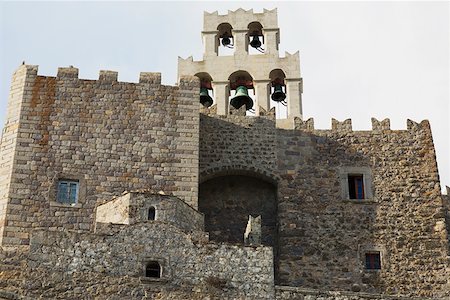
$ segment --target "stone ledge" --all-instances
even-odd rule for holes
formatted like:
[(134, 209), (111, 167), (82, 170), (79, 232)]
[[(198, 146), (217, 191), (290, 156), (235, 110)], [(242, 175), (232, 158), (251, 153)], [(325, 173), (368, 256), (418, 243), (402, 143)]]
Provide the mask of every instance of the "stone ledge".
[(78, 208), (76, 209), (82, 208), (82, 204), (81, 203), (77, 203), (72, 205), (73, 204), (66, 204), (54, 201), (50, 201), (50, 207), (56, 207), (73, 208)]

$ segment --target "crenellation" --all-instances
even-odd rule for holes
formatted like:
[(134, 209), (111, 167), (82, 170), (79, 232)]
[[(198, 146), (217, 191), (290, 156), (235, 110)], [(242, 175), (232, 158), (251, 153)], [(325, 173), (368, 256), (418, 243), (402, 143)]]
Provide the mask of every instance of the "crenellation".
[(347, 119), (342, 122), (339, 121), (333, 118), (332, 119), (332, 129), (330, 130), (342, 132), (343, 133), (352, 131), (352, 121), (351, 119)]
[(145, 83), (154, 84), (156, 85), (161, 84), (161, 73), (153, 72), (141, 72), (139, 78), (139, 83)]
[(57, 74), (57, 78), (78, 79), (79, 72), (78, 68), (76, 68), (72, 66), (68, 67), (59, 67), (58, 70)]
[(117, 82), (118, 76), (118, 72), (114, 71), (104, 70), (100, 70), (99, 75), (99, 81), (106, 82)]
[(294, 119), (295, 125), (294, 125), (296, 130), (313, 131), (314, 131), (314, 119), (312, 118), (310, 118), (305, 121), (303, 121), (300, 117), (299, 119), (298, 117)]
[(375, 118), (371, 118), (372, 128), (373, 131), (386, 131), (390, 130), (390, 119), (388, 118), (383, 119), (385, 120), (379, 121)]

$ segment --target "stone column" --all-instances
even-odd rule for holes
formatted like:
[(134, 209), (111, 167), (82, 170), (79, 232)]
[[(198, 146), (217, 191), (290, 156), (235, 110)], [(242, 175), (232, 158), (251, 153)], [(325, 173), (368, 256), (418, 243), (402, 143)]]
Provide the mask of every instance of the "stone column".
[(279, 30), (277, 29), (264, 29), (263, 32), (264, 32), (265, 52), (265, 53), (270, 54), (268, 53), (273, 54), (278, 56), (278, 39), (277, 35)]
[(218, 54), (218, 42), (216, 38), (218, 31), (204, 31), (203, 33), (202, 31), (203, 41), (204, 50), (203, 55), (203, 59), (205, 59), (208, 57), (217, 56)]
[(248, 45), (247, 30), (233, 30), (234, 44), (235, 51), (234, 55), (239, 55), (248, 54)]
[(269, 80), (254, 80), (254, 85), (256, 97), (256, 103), (255, 107), (256, 115), (260, 115), (260, 107), (267, 111), (270, 109), (270, 100), (269, 96), (270, 94)]
[(223, 82), (219, 82), (213, 81), (212, 84), (214, 94), (214, 98), (217, 106), (217, 114), (220, 115), (227, 115), (228, 113), (228, 102), (229, 96), (228, 81)]
[(301, 95), (302, 91), (302, 79), (300, 78), (295, 78), (291, 79), (286, 79), (286, 91), (288, 111), (288, 118), (300, 117), (301, 119), (302, 115)]

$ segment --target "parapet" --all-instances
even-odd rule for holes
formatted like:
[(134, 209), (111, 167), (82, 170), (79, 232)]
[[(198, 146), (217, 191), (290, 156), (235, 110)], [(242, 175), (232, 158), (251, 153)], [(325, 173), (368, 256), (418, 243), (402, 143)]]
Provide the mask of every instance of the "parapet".
[[(61, 80), (85, 80), (87, 81), (92, 79), (85, 79), (79, 78), (79, 69), (73, 66), (67, 67), (58, 67), (56, 78)], [(148, 84), (157, 86), (161, 86), (161, 72), (140, 72), (138, 84)], [(98, 82), (103, 83), (123, 83), (118, 80), (118, 72), (110, 70), (100, 70), (99, 73)], [(199, 88), (200, 84), (198, 78), (194, 76), (182, 76), (179, 80), (178, 87), (187, 87), (187, 89)], [(34, 76), (38, 75), (38, 65), (22, 65), (16, 70), (15, 75), (21, 74), (25, 71), (27, 75)], [(48, 76), (39, 75), (42, 77), (50, 77), (54, 78), (56, 77)], [(129, 83), (133, 84), (135, 82), (122, 82), (125, 83)], [(175, 88), (178, 86), (169, 86)]]
[[(296, 117), (294, 120), (294, 129), (299, 130), (311, 132), (316, 131), (324, 131), (344, 133), (359, 132), (369, 132), (366, 130), (353, 130), (352, 125), (352, 119), (347, 119), (343, 121), (339, 121), (333, 118), (331, 120), (331, 129), (316, 129), (314, 126), (314, 119), (310, 118), (306, 120)], [(371, 132), (376, 133), (390, 132), (407, 131), (413, 132), (423, 130), (431, 130), (430, 125), (428, 120), (424, 120), (419, 123), (411, 120), (407, 118), (406, 130), (392, 130), (390, 127), (390, 119), (388, 118), (380, 121), (375, 118), (371, 118), (372, 128)]]
[(217, 31), (217, 25), (223, 23), (228, 23), (232, 25), (234, 30), (238, 29), (247, 30), (249, 23), (254, 22), (259, 22), (265, 29), (272, 28), (278, 28), (277, 13), (277, 9), (270, 10), (264, 9), (262, 13), (254, 13), (253, 9), (247, 10), (240, 8), (234, 11), (229, 10), (227, 14), (223, 15), (219, 15), (217, 11), (211, 12), (213, 13), (204, 12), (204, 20), (203, 31)]

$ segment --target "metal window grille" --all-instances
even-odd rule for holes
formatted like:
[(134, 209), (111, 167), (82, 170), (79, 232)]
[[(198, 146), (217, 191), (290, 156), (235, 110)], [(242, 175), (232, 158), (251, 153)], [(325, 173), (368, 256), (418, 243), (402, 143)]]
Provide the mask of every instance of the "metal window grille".
[(145, 277), (160, 278), (161, 276), (161, 268), (160, 264), (156, 261), (151, 261), (146, 264)]

